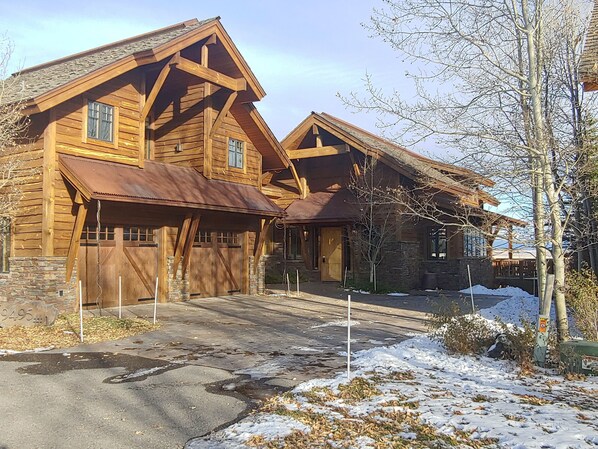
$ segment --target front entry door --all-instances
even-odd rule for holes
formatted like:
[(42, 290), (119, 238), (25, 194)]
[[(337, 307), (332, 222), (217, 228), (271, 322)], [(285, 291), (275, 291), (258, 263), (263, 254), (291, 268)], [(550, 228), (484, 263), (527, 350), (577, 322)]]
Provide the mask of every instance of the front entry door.
[(321, 281), (331, 281), (342, 282), (342, 227), (326, 227), (321, 229)]

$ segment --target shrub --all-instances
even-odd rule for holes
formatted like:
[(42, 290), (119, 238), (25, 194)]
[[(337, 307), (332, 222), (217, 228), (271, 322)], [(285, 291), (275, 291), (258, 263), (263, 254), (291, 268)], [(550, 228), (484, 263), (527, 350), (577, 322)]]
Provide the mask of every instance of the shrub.
[(588, 269), (580, 271), (570, 271), (567, 275), (567, 280), (566, 297), (568, 306), (571, 308), (576, 325), (586, 340), (598, 341), (598, 281), (595, 275)]
[(497, 323), (509, 344), (509, 348), (504, 357), (515, 361), (524, 373), (533, 371), (534, 361), (533, 355), (534, 351), (536, 336), (536, 329), (534, 324), (528, 321), (522, 320), (523, 327), (519, 327), (506, 324), (497, 319)]

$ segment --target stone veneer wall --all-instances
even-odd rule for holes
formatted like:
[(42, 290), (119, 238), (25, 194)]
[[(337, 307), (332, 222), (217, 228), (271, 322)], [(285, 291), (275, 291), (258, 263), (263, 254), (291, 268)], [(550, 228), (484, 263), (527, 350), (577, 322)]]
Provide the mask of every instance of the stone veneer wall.
[(13, 257), (9, 259), (10, 269), (9, 273), (0, 273), (0, 301), (7, 301), (19, 299), (32, 300), (40, 300), (55, 306), (60, 312), (71, 312), (77, 309), (77, 262), (70, 280), (65, 282), (66, 272), (66, 257)]
[(256, 273), (254, 270), (254, 256), (249, 256), (249, 295), (263, 294), (265, 291), (265, 276), (266, 270), (267, 260), (270, 256), (264, 255), (260, 257), (258, 268)]
[[(393, 289), (400, 291), (407, 291), (418, 287), (420, 283), (420, 276), (421, 256), (419, 248), (419, 243), (395, 241), (387, 244), (383, 250), (384, 258), (377, 268), (377, 273), (378, 285)], [(368, 269), (366, 263), (366, 274)]]
[(173, 274), (174, 256), (167, 256), (167, 267), (168, 287), (167, 302), (173, 302), (186, 301), (190, 299), (189, 285), (189, 281), (188, 277), (183, 278), (182, 273), (182, 264), (179, 264), (177, 271), (176, 278)]
[(424, 261), (422, 276), (423, 277), (425, 272), (436, 274), (437, 288), (445, 290), (460, 290), (469, 286), (467, 267), (469, 263), (473, 285), (479, 284), (487, 287), (492, 288), (494, 281), (492, 263), (489, 258), (461, 258), (443, 261)]

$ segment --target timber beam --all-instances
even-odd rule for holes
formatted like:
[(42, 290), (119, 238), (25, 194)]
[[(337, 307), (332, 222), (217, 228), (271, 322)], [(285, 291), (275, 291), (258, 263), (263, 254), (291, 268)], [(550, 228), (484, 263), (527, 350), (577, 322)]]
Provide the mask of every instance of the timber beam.
[(328, 156), (335, 155), (344, 154), (348, 152), (348, 148), (346, 144), (339, 145), (333, 145), (316, 147), (299, 149), (295, 150), (288, 150), (288, 154), (290, 159), (301, 159), (306, 158)]
[(176, 68), (211, 83), (228, 89), (236, 92), (241, 91), (245, 91), (247, 88), (247, 84), (245, 78), (233, 78), (183, 57), (175, 55), (173, 64), (176, 64)]
[(140, 121), (143, 123), (148, 115), (159, 93), (162, 88), (167, 77), (171, 70), (171, 66), (176, 65), (176, 58), (180, 56), (180, 54), (178, 51), (166, 64), (162, 69), (159, 74), (150, 92), (147, 97), (143, 108), (141, 112), (141, 116)]
[(198, 216), (193, 216), (187, 238), (184, 247), (182, 255), (182, 274), (184, 278), (189, 264), (194, 241), (196, 235), (198, 231), (200, 222), (200, 216), (196, 215)]
[(188, 235), (192, 219), (192, 216), (186, 216), (179, 228), (175, 250), (173, 266), (173, 278), (176, 278), (179, 263), (180, 263), (185, 245)]
[(209, 135), (210, 138), (213, 138), (233, 104), (237, 97), (238, 93), (234, 91), (229, 94), (229, 95), (226, 101), (221, 109), (218, 114), (211, 128)]
[(69, 246), (66, 265), (66, 282), (70, 281), (79, 249), (80, 245), (81, 234), (85, 223), (88, 209), (88, 203), (84, 201), (80, 193), (78, 191), (75, 198), (75, 202), (77, 205), (77, 213)]
[(306, 195), (306, 193), (303, 187), (303, 183), (299, 177), (295, 167), (293, 163), (291, 162), (289, 166), (289, 168), (296, 183), (300, 196), (301, 199), (305, 199)]
[(260, 259), (263, 251), (263, 247), (270, 227), (276, 218), (266, 219), (262, 220), (261, 228), (259, 234), (256, 244), (254, 255), (254, 263), (253, 270), (256, 274), (258, 268)]

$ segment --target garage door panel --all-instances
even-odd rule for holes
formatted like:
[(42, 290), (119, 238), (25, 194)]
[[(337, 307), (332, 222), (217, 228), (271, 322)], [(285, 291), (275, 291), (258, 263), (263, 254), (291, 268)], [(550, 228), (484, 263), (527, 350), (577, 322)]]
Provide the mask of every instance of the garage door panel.
[(157, 250), (156, 246), (144, 247), (123, 246), (123, 251), (122, 264), (123, 302), (129, 304), (135, 304), (141, 299), (153, 299), (155, 292), (155, 286), (157, 271)]

